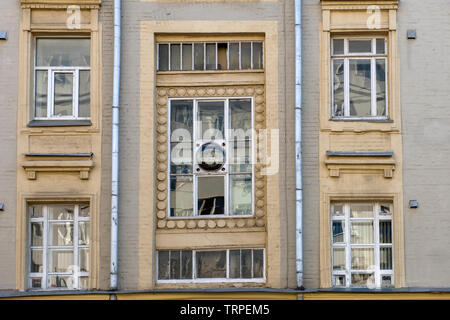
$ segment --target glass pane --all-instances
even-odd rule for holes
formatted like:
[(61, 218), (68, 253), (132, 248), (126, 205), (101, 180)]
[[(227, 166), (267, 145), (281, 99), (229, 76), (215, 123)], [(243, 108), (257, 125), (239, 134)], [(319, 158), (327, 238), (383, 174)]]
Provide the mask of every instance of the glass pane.
[(169, 251), (158, 251), (158, 279), (169, 279)]
[(344, 215), (344, 206), (341, 204), (333, 204), (332, 209), (333, 215), (337, 216), (341, 216)]
[(345, 270), (346, 265), (345, 252), (345, 248), (333, 248), (333, 270)]
[(344, 39), (333, 39), (333, 54), (337, 55), (338, 54), (344, 54)]
[(49, 276), (49, 287), (54, 288), (67, 288), (72, 289), (74, 288), (74, 284), (73, 277), (71, 276), (63, 276), (51, 275), (53, 276)]
[(41, 249), (32, 249), (31, 252), (31, 259), (30, 272), (33, 273), (42, 273), (44, 272), (43, 267), (43, 250)]
[(333, 60), (333, 96), (334, 94), (333, 108), (334, 116), (338, 117), (340, 116), (344, 116), (344, 77), (344, 59)]
[(380, 248), (380, 269), (383, 270), (392, 270), (392, 249), (391, 247), (387, 247), (385, 248)]
[(196, 265), (197, 269), (196, 272), (198, 278), (226, 278), (226, 251), (196, 251)]
[(262, 278), (264, 277), (263, 273), (264, 267), (264, 263), (263, 250), (253, 250), (253, 277), (256, 278)]
[(333, 226), (332, 224), (333, 232), (333, 243), (345, 243), (345, 235), (344, 231), (345, 229), (344, 225), (344, 221), (333, 221)]
[(229, 46), (229, 69), (231, 70), (235, 70), (239, 69), (239, 43), (230, 43)]
[(41, 205), (34, 205), (30, 206), (30, 214), (32, 218), (36, 218), (43, 217), (43, 206)]
[(49, 214), (49, 219), (52, 220), (73, 220), (74, 218), (74, 206), (72, 205), (51, 205), (53, 206), (48, 206)]
[(79, 102), (78, 111), (78, 116), (81, 117), (86, 118), (90, 117), (90, 71), (79, 71), (79, 99), (78, 104)]
[(170, 251), (170, 279), (180, 279), (181, 275), (181, 251), (175, 250), (177, 251)]
[(80, 277), (79, 280), (79, 285), (80, 289), (88, 289), (89, 283), (89, 277)]
[(380, 39), (376, 39), (376, 53), (379, 54), (385, 54), (385, 39), (381, 38)]
[(380, 116), (385, 116), (386, 114), (386, 79), (385, 64), (385, 60), (383, 59), (377, 59), (376, 62), (376, 89), (377, 111), (377, 115)]
[(372, 248), (352, 248), (351, 251), (351, 268), (355, 270), (372, 270), (375, 268), (374, 263), (374, 249)]
[(31, 288), (42, 288), (42, 278), (31, 278)]
[(350, 87), (350, 116), (357, 116), (362, 117), (371, 115), (371, 61), (368, 59), (349, 59)]
[(219, 176), (217, 177), (198, 177), (198, 215), (213, 215), (224, 214), (224, 176)]
[(226, 43), (217, 43), (218, 46), (217, 51), (218, 49), (217, 56), (218, 64), (217, 69), (220, 70), (226, 70), (227, 68), (227, 54), (228, 44)]
[(171, 44), (170, 47), (170, 60), (171, 70), (180, 70), (181, 66), (181, 54), (180, 52), (181, 48), (180, 44)]
[(90, 261), (89, 250), (88, 248), (80, 248), (79, 251), (79, 264), (80, 272), (89, 272)]
[(73, 272), (73, 257), (73, 251), (71, 250), (49, 250), (49, 272)]
[(241, 268), (240, 257), (240, 250), (230, 250), (229, 253), (229, 277), (232, 278), (241, 278), (240, 272)]
[(178, 217), (183, 216), (193, 216), (193, 180), (192, 176), (170, 176), (170, 215)]
[(204, 43), (195, 43), (194, 46), (194, 69), (197, 70), (204, 70)]
[(169, 45), (167, 44), (159, 44), (159, 60), (158, 64), (159, 70), (164, 71), (168, 70), (169, 62)]
[(375, 282), (374, 283), (374, 278), (373, 274), (368, 274), (352, 273), (351, 278), (352, 286), (357, 286), (364, 287), (368, 286), (373, 287)]
[(64, 223), (50, 223), (49, 241), (49, 245), (54, 246), (73, 246), (73, 227), (74, 227), (72, 222), (66, 222)]
[(200, 135), (199, 139), (209, 140), (224, 139), (224, 101), (205, 101), (198, 103), (198, 112), (199, 122), (198, 124), (200, 127), (198, 131)]
[(371, 53), (372, 51), (372, 40), (368, 39), (370, 40), (349, 40), (349, 53)]
[(87, 221), (82, 221), (84, 222), (79, 222), (79, 228), (78, 233), (79, 241), (79, 245), (89, 245), (90, 243), (90, 223)]
[(88, 204), (83, 204), (78, 207), (80, 207), (79, 216), (82, 217), (89, 217), (90, 215), (90, 208)]
[(43, 244), (43, 223), (39, 222), (41, 223), (31, 223), (31, 246), (42, 246)]
[(242, 42), (241, 45), (241, 69), (243, 70), (247, 69), (251, 69), (251, 43), (249, 42)]
[(388, 275), (384, 275), (380, 278), (382, 278), (381, 282), (381, 286), (384, 287), (391, 287), (392, 285), (392, 276)]
[(43, 118), (47, 117), (47, 108), (48, 86), (48, 71), (36, 71), (35, 97), (35, 117), (43, 117)]
[(380, 235), (379, 234), (380, 239), (380, 243), (392, 243), (392, 230), (391, 221), (380, 221), (379, 229)]
[(233, 173), (252, 173), (252, 163), (251, 159), (252, 154), (251, 143), (250, 141), (238, 141), (236, 142), (232, 142), (231, 145), (229, 158), (230, 164), (230, 171)]
[(73, 73), (54, 73), (54, 116), (73, 116)]
[(355, 218), (369, 218), (373, 217), (373, 204), (357, 203), (352, 203), (354, 204), (350, 204), (350, 217)]
[(253, 42), (253, 69), (263, 69), (263, 46), (261, 42)]
[(182, 70), (192, 70), (192, 44), (183, 44), (182, 47)]
[(351, 222), (351, 235), (350, 233), (351, 239), (351, 243), (354, 244), (371, 244), (374, 242), (373, 231), (373, 222), (371, 221), (369, 222)]
[(230, 175), (230, 210), (229, 215), (252, 215), (252, 179), (251, 175)]
[(76, 38), (68, 39), (59, 39), (55, 38), (51, 39), (45, 38), (37, 39), (37, 45), (36, 66), (65, 66), (90, 67), (90, 39), (74, 39)]
[(389, 204), (381, 204), (380, 207), (380, 214), (383, 215), (391, 215), (390, 206)]
[(171, 174), (187, 174), (192, 173), (193, 152), (192, 151), (192, 142), (186, 142), (188, 143), (180, 142), (175, 143), (171, 143), (171, 151), (170, 158), (171, 162), (170, 169)]
[(206, 69), (209, 70), (215, 70), (216, 68), (216, 44), (214, 43), (207, 43), (206, 46)]
[(192, 141), (193, 135), (193, 100), (172, 100), (170, 103), (171, 115), (170, 123), (171, 131), (171, 142), (180, 141)]
[(182, 256), (181, 275), (181, 279), (191, 279), (193, 278), (192, 269), (192, 262), (193, 264), (192, 257), (192, 251), (182, 251)]
[(345, 275), (335, 275), (334, 278), (334, 286), (339, 287), (345, 287), (346, 285), (346, 279)]
[(230, 100), (229, 105), (230, 129), (234, 129), (230, 136), (235, 137), (241, 140), (244, 139), (251, 139), (252, 137), (251, 133), (252, 125), (252, 107), (250, 99), (240, 99), (238, 100)]
[(241, 250), (241, 266), (242, 272), (241, 277), (245, 279), (252, 278), (252, 250)]

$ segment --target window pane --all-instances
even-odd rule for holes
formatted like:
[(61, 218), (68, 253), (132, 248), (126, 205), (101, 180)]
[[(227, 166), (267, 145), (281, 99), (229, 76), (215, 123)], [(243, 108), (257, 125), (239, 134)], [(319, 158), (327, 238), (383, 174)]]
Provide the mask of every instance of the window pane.
[(229, 270), (229, 277), (232, 278), (239, 278), (241, 277), (240, 272), (241, 268), (240, 257), (240, 250), (230, 250), (229, 255), (229, 265), (230, 263)]
[(249, 42), (242, 42), (241, 45), (241, 69), (243, 70), (247, 69), (251, 69), (251, 43)]
[(159, 70), (164, 71), (168, 70), (169, 62), (169, 45), (167, 44), (159, 44), (159, 60), (158, 64)]
[(344, 54), (344, 39), (333, 39), (333, 54), (337, 55), (338, 54)]
[(79, 264), (80, 272), (89, 272), (89, 266), (90, 262), (89, 249), (87, 248), (80, 248), (79, 251)]
[(374, 285), (374, 278), (373, 274), (368, 274), (352, 273), (351, 278), (352, 286), (357, 286), (364, 287), (369, 286), (373, 287)]
[(379, 234), (380, 239), (380, 243), (392, 243), (392, 232), (391, 221), (380, 221), (379, 229), (380, 235)]
[(90, 215), (90, 208), (88, 204), (86, 205), (87, 204), (82, 204), (81, 206), (80, 204), (80, 208), (79, 215), (81, 217), (89, 217)]
[(192, 173), (192, 164), (193, 160), (192, 158), (193, 154), (192, 149), (192, 142), (186, 142), (188, 143), (180, 142), (171, 143), (171, 148), (170, 161), (171, 159), (170, 170), (171, 174), (188, 174)]
[(36, 71), (35, 97), (35, 117), (47, 117), (47, 108), (48, 86), (48, 71)]
[(89, 245), (90, 241), (90, 223), (87, 221), (82, 221), (84, 222), (79, 222), (78, 236), (79, 238), (79, 245)]
[(229, 46), (229, 69), (231, 70), (235, 70), (239, 69), (239, 43), (230, 43)]
[(54, 116), (73, 116), (73, 73), (54, 73)]
[(43, 244), (43, 223), (39, 222), (41, 223), (31, 223), (31, 246), (42, 246)]
[(333, 232), (333, 243), (345, 243), (345, 235), (344, 231), (345, 229), (344, 225), (344, 221), (333, 221), (333, 226), (332, 224)]
[(171, 44), (170, 47), (170, 60), (171, 70), (180, 70), (181, 66), (181, 54), (180, 52), (181, 48), (180, 44)]
[(198, 177), (198, 215), (213, 215), (224, 214), (224, 176), (219, 176), (217, 177)]
[(169, 251), (158, 251), (158, 279), (169, 279)]
[(50, 229), (49, 234), (49, 245), (54, 246), (73, 246), (73, 223), (69, 222), (64, 223), (50, 223), (49, 226)]
[(192, 44), (183, 44), (182, 47), (182, 70), (192, 70)]
[(229, 154), (230, 168), (231, 173), (252, 173), (252, 163), (251, 159), (252, 154), (251, 143), (250, 141), (238, 141), (236, 142), (231, 142), (231, 147), (229, 148), (230, 156)]
[(74, 284), (73, 277), (71, 276), (61, 276), (53, 275), (49, 277), (49, 286), (52, 288), (67, 288), (72, 289), (74, 288)]
[(233, 129), (233, 137), (236, 137), (241, 140), (244, 139), (251, 139), (252, 119), (252, 107), (250, 99), (241, 99), (237, 100), (229, 100), (230, 116), (230, 129)]
[(42, 273), (44, 272), (43, 267), (43, 250), (41, 249), (32, 249), (31, 252), (31, 259), (30, 272), (35, 273)]
[(78, 104), (79, 102), (78, 111), (78, 116), (87, 118), (90, 117), (90, 71), (81, 71), (83, 70), (79, 71), (79, 99)]
[(381, 204), (380, 207), (380, 214), (383, 215), (391, 215), (390, 209), (390, 205), (388, 204)]
[(252, 278), (252, 250), (241, 250), (241, 266), (242, 272), (241, 277), (245, 279)]
[(197, 268), (196, 273), (198, 278), (226, 278), (226, 251), (196, 251), (196, 264)]
[(335, 275), (334, 278), (334, 286), (337, 287), (345, 287), (346, 285), (346, 279), (345, 275)]
[(354, 203), (350, 204), (350, 217), (355, 218), (364, 218), (373, 217), (373, 204), (357, 203)]
[(256, 278), (262, 278), (264, 277), (263, 273), (264, 267), (264, 263), (263, 250), (253, 250), (253, 277)]
[(193, 216), (193, 180), (192, 176), (170, 176), (170, 215), (178, 217), (183, 216)]
[(180, 141), (192, 141), (193, 135), (193, 100), (172, 100), (170, 103), (171, 115), (170, 123), (171, 131), (171, 142)]
[(337, 216), (341, 216), (344, 215), (344, 206), (341, 204), (333, 204), (332, 208), (333, 214), (333, 215)]
[(74, 218), (74, 206), (72, 205), (51, 205), (53, 206), (48, 206), (49, 215), (49, 219), (52, 220), (73, 220)]
[(337, 59), (333, 61), (333, 97), (334, 95), (333, 108), (334, 116), (344, 116), (344, 59)]
[(351, 251), (351, 268), (354, 270), (372, 270), (374, 267), (374, 249), (372, 248), (352, 248)]
[(41, 205), (34, 205), (30, 206), (30, 212), (31, 218), (36, 218), (43, 217), (43, 206)]
[(346, 262), (345, 255), (345, 248), (333, 248), (333, 270), (345, 270), (346, 265), (345, 260)]
[(217, 69), (220, 70), (226, 70), (228, 66), (227, 65), (227, 54), (228, 44), (226, 43), (218, 43), (218, 50), (217, 54), (218, 64)]
[(216, 68), (216, 44), (214, 43), (207, 43), (206, 46), (206, 69), (209, 70), (215, 70)]
[(89, 281), (89, 277), (80, 277), (79, 280), (79, 285), (80, 289), (88, 289)]
[(252, 179), (251, 175), (230, 175), (230, 215), (252, 215)]
[(349, 53), (371, 53), (372, 51), (372, 40), (349, 40)]
[(72, 272), (73, 270), (73, 251), (71, 250), (48, 250), (50, 251), (49, 258), (49, 272)]
[(373, 231), (373, 223), (372, 221), (370, 222), (351, 222), (351, 235), (350, 233), (351, 239), (351, 243), (354, 244), (371, 244), (374, 242)]
[(392, 270), (392, 248), (388, 247), (384, 248), (380, 248), (380, 269), (383, 270)]
[(349, 59), (350, 87), (350, 116), (357, 116), (362, 117), (371, 115), (371, 61), (368, 59)]
[(199, 125), (200, 127), (198, 131), (201, 136), (197, 138), (208, 140), (224, 139), (224, 101), (206, 101), (204, 102), (198, 102), (198, 111)]
[(31, 278), (31, 288), (42, 288), (42, 278)]
[(193, 278), (192, 269), (192, 251), (182, 251), (182, 261), (181, 270), (182, 274), (181, 275), (181, 279), (191, 279)]
[(170, 251), (170, 279), (180, 279), (181, 277), (181, 251), (175, 250), (177, 251)]
[(263, 69), (263, 46), (261, 42), (253, 42), (253, 69)]
[(376, 53), (379, 54), (385, 54), (385, 39), (381, 38), (380, 39), (376, 39)]
[(88, 67), (90, 66), (90, 39), (59, 39), (55, 38), (51, 39), (41, 38), (37, 40), (36, 66), (65, 66)]
[(194, 69), (197, 70), (204, 70), (204, 43), (195, 43), (194, 46)]
[(388, 275), (383, 275), (381, 278), (381, 286), (384, 287), (392, 287), (392, 276)]
[(377, 115), (380, 116), (385, 116), (386, 114), (386, 81), (385, 64), (385, 60), (383, 59), (377, 59), (376, 62), (376, 88), (377, 110)]

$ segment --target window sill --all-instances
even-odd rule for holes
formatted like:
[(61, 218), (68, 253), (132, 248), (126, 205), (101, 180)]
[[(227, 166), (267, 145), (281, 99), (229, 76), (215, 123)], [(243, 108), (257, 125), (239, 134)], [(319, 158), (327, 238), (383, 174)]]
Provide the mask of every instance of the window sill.
[(330, 118), (329, 121), (351, 122), (373, 122), (388, 123), (392, 123), (395, 122), (391, 119), (387, 119), (373, 118), (375, 119), (367, 118)]
[(92, 122), (89, 120), (31, 120), (27, 125), (27, 127), (57, 127), (76, 126), (91, 126)]

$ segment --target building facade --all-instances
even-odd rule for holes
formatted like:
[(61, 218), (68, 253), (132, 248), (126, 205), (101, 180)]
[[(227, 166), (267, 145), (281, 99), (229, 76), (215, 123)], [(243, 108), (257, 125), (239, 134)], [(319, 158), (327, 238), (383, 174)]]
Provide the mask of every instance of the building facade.
[[(110, 292), (112, 115), (114, 48), (114, 0), (3, 0), (0, 31), (9, 31), (6, 39), (0, 41), (0, 53), (3, 63), (0, 79), (4, 124), (0, 132), (2, 149), (0, 191), (0, 297), (50, 297), (110, 299), (112, 295), (120, 299), (221, 298), (335, 299), (342, 298), (450, 298), (450, 277), (445, 273), (450, 257), (445, 250), (450, 226), (446, 214), (446, 83), (447, 22), (441, 10), (449, 5), (443, 0), (434, 5), (415, 0), (301, 0), (301, 44), (296, 50), (294, 1), (271, 0), (257, 1), (174, 1), (146, 0), (122, 1), (118, 221), (118, 289)], [(295, 60), (299, 55), (302, 59), (301, 106), (302, 171), (302, 289), (298, 280), (296, 212), (295, 119), (296, 96)]]

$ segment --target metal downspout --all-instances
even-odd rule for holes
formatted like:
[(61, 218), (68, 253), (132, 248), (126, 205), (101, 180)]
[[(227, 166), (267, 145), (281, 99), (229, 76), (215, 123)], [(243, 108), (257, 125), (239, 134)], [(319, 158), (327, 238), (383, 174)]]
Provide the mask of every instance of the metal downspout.
[(295, 154), (296, 160), (295, 164), (296, 168), (296, 271), (297, 287), (304, 290), (303, 271), (303, 247), (302, 224), (303, 217), (302, 196), (302, 117), (301, 113), (302, 109), (302, 27), (301, 23), (302, 15), (302, 0), (295, 0), (295, 84)]
[(114, 0), (114, 63), (113, 86), (112, 120), (112, 167), (111, 190), (111, 251), (110, 255), (111, 259), (110, 268), (110, 290), (117, 290), (118, 286), (117, 276), (118, 264), (118, 205), (119, 159), (119, 100), (120, 80), (121, 28), (121, 0)]

